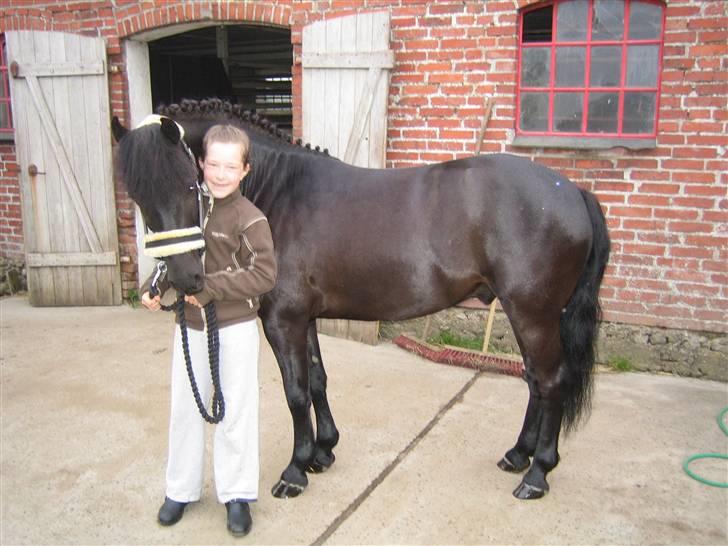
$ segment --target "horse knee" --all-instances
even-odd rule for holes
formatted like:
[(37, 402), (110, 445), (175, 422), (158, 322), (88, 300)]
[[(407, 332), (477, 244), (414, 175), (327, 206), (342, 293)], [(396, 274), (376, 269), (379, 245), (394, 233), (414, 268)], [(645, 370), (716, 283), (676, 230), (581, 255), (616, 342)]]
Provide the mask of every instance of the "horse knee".
[(286, 392), (286, 397), (289, 408), (292, 414), (298, 414), (302, 412), (307, 412), (310, 410), (311, 402), (311, 397), (309, 393), (299, 388), (289, 389)]

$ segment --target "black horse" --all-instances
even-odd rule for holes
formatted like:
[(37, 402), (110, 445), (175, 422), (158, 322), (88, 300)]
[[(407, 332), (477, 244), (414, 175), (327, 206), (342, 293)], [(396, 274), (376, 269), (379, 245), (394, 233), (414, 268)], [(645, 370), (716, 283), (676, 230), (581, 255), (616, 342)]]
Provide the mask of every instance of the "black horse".
[[(318, 343), (315, 319), (401, 320), (436, 312), (473, 296), (488, 304), (497, 296), (511, 323), (523, 357), (530, 395), (521, 434), (497, 466), (509, 472), (528, 471), (513, 495), (522, 499), (542, 497), (548, 490), (546, 476), (560, 461), (557, 448), (560, 430), (573, 428), (589, 409), (596, 333), (600, 316), (598, 293), (611, 246), (598, 200), (556, 172), (522, 158), (502, 154), (474, 157), (416, 168), (396, 169), (366, 169), (350, 166), (325, 154), (286, 140), (273, 128), (220, 99), (167, 106), (158, 111), (184, 126), (185, 140), (198, 157), (204, 132), (215, 123), (232, 123), (245, 129), (250, 137), (252, 171), (242, 186), (242, 193), (267, 215), (274, 239), (279, 272), (276, 288), (262, 298), (260, 314), (266, 336), (278, 361), (294, 426), (293, 457), (272, 492), (277, 497), (297, 496), (308, 484), (307, 472), (320, 472), (332, 465), (339, 435), (327, 401), (327, 379)], [(112, 127), (119, 144), (117, 160), (119, 174), (152, 231), (173, 230), (198, 225), (195, 183), (199, 172), (184, 147), (177, 124), (163, 117), (162, 123), (127, 131), (115, 120)], [(198, 252), (168, 257), (169, 281), (180, 291), (191, 294), (201, 289), (202, 269)], [(316, 418), (315, 436), (310, 411), (312, 402)]]

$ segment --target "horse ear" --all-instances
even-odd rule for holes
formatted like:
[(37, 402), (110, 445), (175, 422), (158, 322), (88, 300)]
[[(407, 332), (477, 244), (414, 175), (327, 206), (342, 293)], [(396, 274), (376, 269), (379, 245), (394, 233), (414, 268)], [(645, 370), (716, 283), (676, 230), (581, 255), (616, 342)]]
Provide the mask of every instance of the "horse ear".
[(113, 116), (111, 124), (112, 133), (117, 143), (128, 133), (128, 129), (123, 126), (120, 122), (117, 116)]
[(174, 144), (180, 141), (181, 137), (180, 131), (177, 123), (170, 119), (165, 117), (161, 117), (160, 120), (162, 133), (166, 137)]

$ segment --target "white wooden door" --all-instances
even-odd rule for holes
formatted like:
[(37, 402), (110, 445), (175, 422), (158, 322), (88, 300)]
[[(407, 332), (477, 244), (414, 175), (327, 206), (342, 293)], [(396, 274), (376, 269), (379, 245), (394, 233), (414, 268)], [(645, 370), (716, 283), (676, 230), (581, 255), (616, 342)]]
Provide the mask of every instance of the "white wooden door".
[(103, 39), (56, 32), (30, 31), (6, 32), (12, 106), (15, 125), (15, 142), (19, 168), (27, 273), (31, 304), (41, 306), (86, 305), (112, 305), (121, 303), (121, 285), (112, 165), (110, 121), (105, 45)]
[[(304, 28), (302, 48), (303, 88), (303, 136), (305, 141), (329, 149), (330, 154), (348, 163), (362, 167), (383, 168), (385, 164), (389, 73), (394, 63), (394, 53), (389, 49), (390, 33), (390, 12), (358, 13), (358, 14), (316, 22)], [(323, 319), (318, 322), (319, 332), (376, 344), (379, 323)]]

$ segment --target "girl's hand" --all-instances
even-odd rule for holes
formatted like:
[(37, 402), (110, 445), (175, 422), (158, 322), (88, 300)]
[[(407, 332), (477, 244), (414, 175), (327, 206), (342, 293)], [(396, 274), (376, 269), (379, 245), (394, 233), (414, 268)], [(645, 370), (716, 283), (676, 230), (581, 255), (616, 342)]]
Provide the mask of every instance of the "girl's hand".
[(199, 308), (203, 307), (198, 301), (195, 297), (194, 295), (185, 295), (185, 302), (186, 302)]
[(141, 301), (144, 306), (148, 309), (152, 311), (157, 311), (161, 309), (161, 299), (159, 295), (157, 295), (153, 298), (150, 297), (150, 294), (147, 290), (142, 296)]

